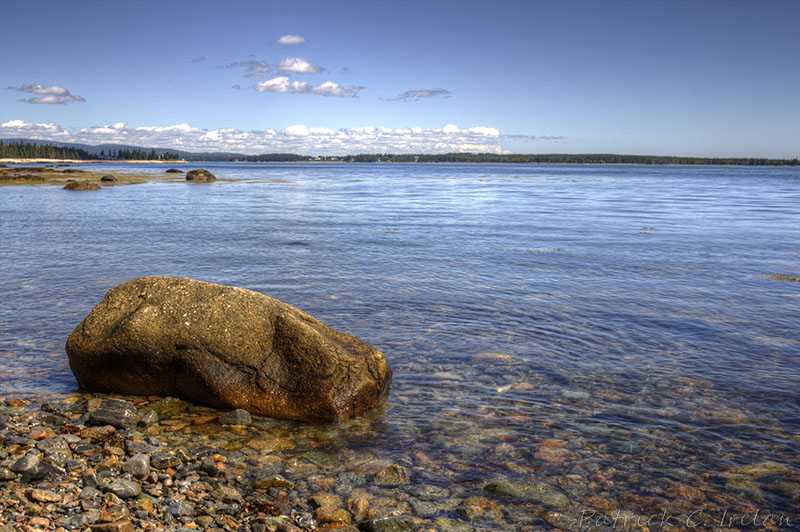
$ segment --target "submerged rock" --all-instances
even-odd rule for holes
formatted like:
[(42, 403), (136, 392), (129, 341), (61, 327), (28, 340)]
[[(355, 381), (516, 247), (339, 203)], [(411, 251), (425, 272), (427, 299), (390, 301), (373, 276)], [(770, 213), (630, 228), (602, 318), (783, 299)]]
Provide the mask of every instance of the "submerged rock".
[(255, 414), (282, 418), (312, 421), (345, 419), (361, 413), (377, 404), (390, 383), (391, 372), (382, 353), (359, 339), (333, 330), (302, 311), (260, 293), (183, 278), (161, 277), (136, 278), (111, 290), (70, 335), (66, 347), (71, 368), (81, 386), (90, 390), (142, 395), (176, 395), (226, 409), (241, 408)]
[(63, 187), (64, 190), (79, 191), (86, 191), (99, 190), (103, 187), (96, 183), (87, 182), (71, 181)]
[(237, 409), (230, 412), (225, 413), (218, 418), (218, 422), (221, 424), (230, 425), (250, 425), (252, 422), (252, 417), (248, 411), (241, 409)]
[(358, 530), (365, 532), (416, 532), (420, 528), (410, 516), (384, 516), (363, 521), (358, 524)]
[(186, 177), (186, 181), (208, 182), (212, 182), (216, 180), (216, 177), (212, 173), (207, 170), (203, 169), (195, 169), (187, 172)]
[(115, 177), (116, 176), (111, 175), (105, 175), (101, 177), (101, 181), (104, 182), (115, 182), (119, 180)]
[(527, 500), (553, 507), (562, 508), (569, 505), (569, 500), (564, 493), (542, 482), (534, 483), (517, 483), (502, 479), (498, 480), (492, 481), (484, 485), (484, 490), (493, 494)]
[(165, 173), (183, 173), (183, 171), (178, 169), (172, 168), (167, 170), (166, 169)]

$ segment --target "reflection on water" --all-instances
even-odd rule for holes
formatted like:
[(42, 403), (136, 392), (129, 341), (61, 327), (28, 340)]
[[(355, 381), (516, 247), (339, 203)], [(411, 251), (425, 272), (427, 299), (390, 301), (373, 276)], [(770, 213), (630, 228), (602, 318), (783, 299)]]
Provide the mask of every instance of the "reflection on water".
[[(4, 279), (0, 287), (0, 394), (69, 395), (76, 389), (62, 346), (68, 334), (110, 287), (140, 275), (179, 275), (261, 291), (308, 311), (333, 327), (368, 340), (386, 353), (396, 375), (388, 402), (368, 415), (341, 425), (307, 426), (262, 419), (261, 430), (291, 440), (281, 451), (287, 476), (309, 475), (309, 468), (293, 468), (294, 458), (311, 463), (314, 474), (331, 476), (408, 506), (410, 513), (480, 528), (567, 527), (586, 512), (687, 515), (700, 508), (716, 521), (761, 509), (797, 519), (800, 496), (800, 283), (775, 281), (770, 275), (796, 276), (800, 266), (800, 176), (797, 169), (474, 165), (207, 164), (216, 175), (238, 180), (210, 185), (168, 183), (109, 188), (93, 194), (67, 194), (55, 187), (5, 187), (0, 190), (0, 233)], [(372, 485), (363, 474), (371, 462), (400, 464), (410, 472), (412, 484), (394, 488)], [(203, 435), (239, 451), (226, 433)], [(456, 511), (468, 501), (480, 515)], [(593, 531), (615, 528), (592, 522)]]

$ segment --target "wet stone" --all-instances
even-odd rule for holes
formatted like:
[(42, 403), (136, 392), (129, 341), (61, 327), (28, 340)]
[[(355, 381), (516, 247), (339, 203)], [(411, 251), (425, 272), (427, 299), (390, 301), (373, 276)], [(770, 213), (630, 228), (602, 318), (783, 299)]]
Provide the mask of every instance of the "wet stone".
[(94, 425), (110, 425), (118, 428), (122, 428), (126, 429), (131, 427), (135, 424), (137, 415), (136, 408), (126, 401), (115, 399), (103, 398), (99, 406), (96, 410), (89, 412), (88, 423)]
[(15, 473), (23, 474), (37, 467), (40, 463), (40, 459), (38, 455), (28, 454), (16, 461), (11, 467), (11, 471)]
[(217, 475), (218, 471), (217, 465), (215, 461), (210, 457), (204, 457), (200, 464), (199, 470), (203, 472), (212, 477)]
[(295, 515), (294, 520), (296, 525), (302, 529), (313, 529), (317, 527), (317, 521), (313, 518), (311, 514), (303, 512)]
[(150, 473), (150, 457), (146, 454), (142, 453), (138, 453), (125, 462), (125, 463), (122, 467), (123, 471), (130, 473), (133, 477), (142, 478), (146, 476)]
[(102, 492), (95, 487), (91, 486), (87, 486), (82, 489), (79, 496), (80, 499), (93, 499), (102, 496)]
[(180, 500), (175, 502), (167, 507), (166, 511), (173, 516), (179, 517), (182, 516), (193, 516), (195, 512), (191, 505), (184, 500)]
[(544, 483), (516, 483), (506, 480), (498, 480), (487, 483), (484, 487), (485, 490), (496, 495), (507, 496), (536, 502), (548, 506), (558, 508), (562, 508), (569, 505), (569, 500), (563, 492)]
[(117, 478), (108, 485), (107, 489), (119, 498), (124, 499), (135, 497), (141, 493), (141, 486), (137, 483), (133, 481), (121, 478)]
[(417, 532), (420, 527), (415, 523), (413, 519), (407, 516), (386, 516), (371, 519), (358, 523), (358, 529), (364, 532)]
[(315, 511), (315, 517), (319, 524), (323, 525), (329, 523), (336, 523), (351, 524), (351, 519), (350, 515), (346, 510), (339, 508), (328, 506), (320, 506)]
[(211, 495), (215, 500), (220, 501), (227, 503), (242, 503), (243, 499), (241, 495), (235, 488), (228, 486), (223, 486), (211, 492)]
[(130, 520), (124, 520), (113, 522), (92, 524), (90, 527), (92, 532), (133, 532), (134, 528)]
[(338, 508), (342, 507), (343, 503), (342, 498), (338, 495), (327, 493), (321, 493), (310, 496), (310, 500), (315, 507), (329, 507)]
[(69, 517), (64, 522), (63, 527), (71, 530), (78, 529), (82, 530), (91, 523), (95, 523), (99, 518), (100, 513), (99, 510), (92, 509), (83, 513)]
[(39, 489), (32, 489), (30, 497), (31, 499), (37, 502), (60, 502), (62, 499), (62, 495), (58, 493), (51, 491)]
[(443, 517), (441, 517), (434, 520), (434, 524), (439, 531), (444, 532), (474, 532), (474, 528), (469, 524)]
[(254, 488), (258, 489), (281, 488), (294, 488), (294, 483), (286, 479), (280, 475), (275, 474), (274, 471), (262, 471), (257, 473), (251, 484)]
[(42, 480), (48, 477), (51, 472), (55, 467), (43, 462), (41, 462), (35, 467), (29, 469), (22, 474), (21, 482), (25, 483), (29, 483)]
[(106, 509), (101, 511), (100, 522), (108, 523), (112, 522), (121, 521), (129, 517), (129, 512), (126, 506), (122, 505), (114, 505), (116, 506), (111, 506)]
[(141, 427), (148, 427), (158, 423), (159, 419), (158, 413), (154, 410), (146, 410), (142, 415), (137, 424)]
[(248, 411), (241, 409), (236, 409), (221, 415), (218, 419), (218, 423), (225, 425), (250, 425), (252, 422), (252, 417)]
[(409, 482), (406, 470), (404, 467), (394, 464), (375, 474), (375, 483), (382, 486), (395, 486), (405, 484)]
[(62, 434), (58, 437), (60, 438), (68, 444), (75, 444), (79, 443), (82, 439), (78, 436), (73, 434)]
[(786, 497), (794, 501), (800, 501), (800, 483), (787, 481), (779, 481), (769, 485), (769, 489)]
[(169, 467), (176, 467), (182, 464), (181, 460), (177, 457), (169, 453), (163, 452), (159, 452), (152, 455), (150, 459), (150, 466), (157, 469), (165, 469)]

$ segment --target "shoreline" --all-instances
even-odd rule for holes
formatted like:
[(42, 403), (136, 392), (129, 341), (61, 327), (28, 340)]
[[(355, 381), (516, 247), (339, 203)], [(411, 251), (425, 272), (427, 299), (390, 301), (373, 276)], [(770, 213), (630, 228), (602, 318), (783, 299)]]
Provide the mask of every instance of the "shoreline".
[(221, 163), (236, 164), (310, 164), (314, 163), (325, 164), (384, 164), (388, 165), (405, 164), (434, 165), (504, 165), (537, 166), (630, 166), (657, 167), (716, 167), (723, 168), (727, 167), (738, 168), (800, 168), (796, 165), (786, 164), (769, 164), (761, 165), (739, 164), (689, 163), (644, 163), (614, 162), (608, 163), (586, 162), (536, 162), (472, 161), (353, 161), (331, 160), (279, 161), (226, 161), (204, 160), (193, 161), (181, 160), (98, 160), (52, 159), (37, 159), (0, 159), (0, 164), (198, 164), (196, 165)]
[(40, 158), (26, 159), (15, 159), (7, 158), (5, 159), (0, 159), (0, 164), (97, 164), (104, 163), (147, 164), (183, 164), (188, 162), (184, 160), (92, 160), (58, 159), (44, 159)]
[(369, 491), (387, 491), (408, 481), (403, 466), (377, 461), (372, 467), (362, 468), (360, 488), (343, 483), (332, 466), (325, 466), (321, 457), (312, 460), (286, 453), (296, 448), (291, 436), (279, 427), (291, 422), (253, 417), (241, 410), (223, 412), (170, 397), (142, 397), (77, 393), (69, 397), (36, 403), (20, 397), (0, 401), (0, 530), (18, 530), (8, 526), (63, 530), (90, 530), (94, 532), (189, 529), (288, 532), (306, 530), (354, 532), (358, 530), (418, 530), (427, 520), (408, 515), (400, 501), (386, 501)]

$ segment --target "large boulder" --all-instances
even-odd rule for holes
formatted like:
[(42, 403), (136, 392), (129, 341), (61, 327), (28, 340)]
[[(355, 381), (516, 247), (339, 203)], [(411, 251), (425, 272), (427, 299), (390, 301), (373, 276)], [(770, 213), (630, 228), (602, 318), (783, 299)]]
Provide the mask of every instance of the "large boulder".
[(212, 173), (207, 170), (203, 169), (194, 169), (187, 172), (185, 180), (189, 181), (204, 182), (212, 182), (216, 180), (216, 177)]
[(102, 188), (99, 184), (90, 182), (69, 181), (63, 188), (64, 190), (81, 191), (88, 191), (99, 190)]
[(142, 276), (110, 290), (104, 298), (71, 333), (66, 345), (70, 366), (80, 385), (89, 390), (124, 394), (181, 396), (224, 409), (240, 408), (259, 415), (308, 421), (341, 420), (361, 413), (377, 404), (388, 387), (392, 374), (382, 353), (359, 339), (333, 330), (307, 314), (287, 304), (257, 292), (183, 278)]

